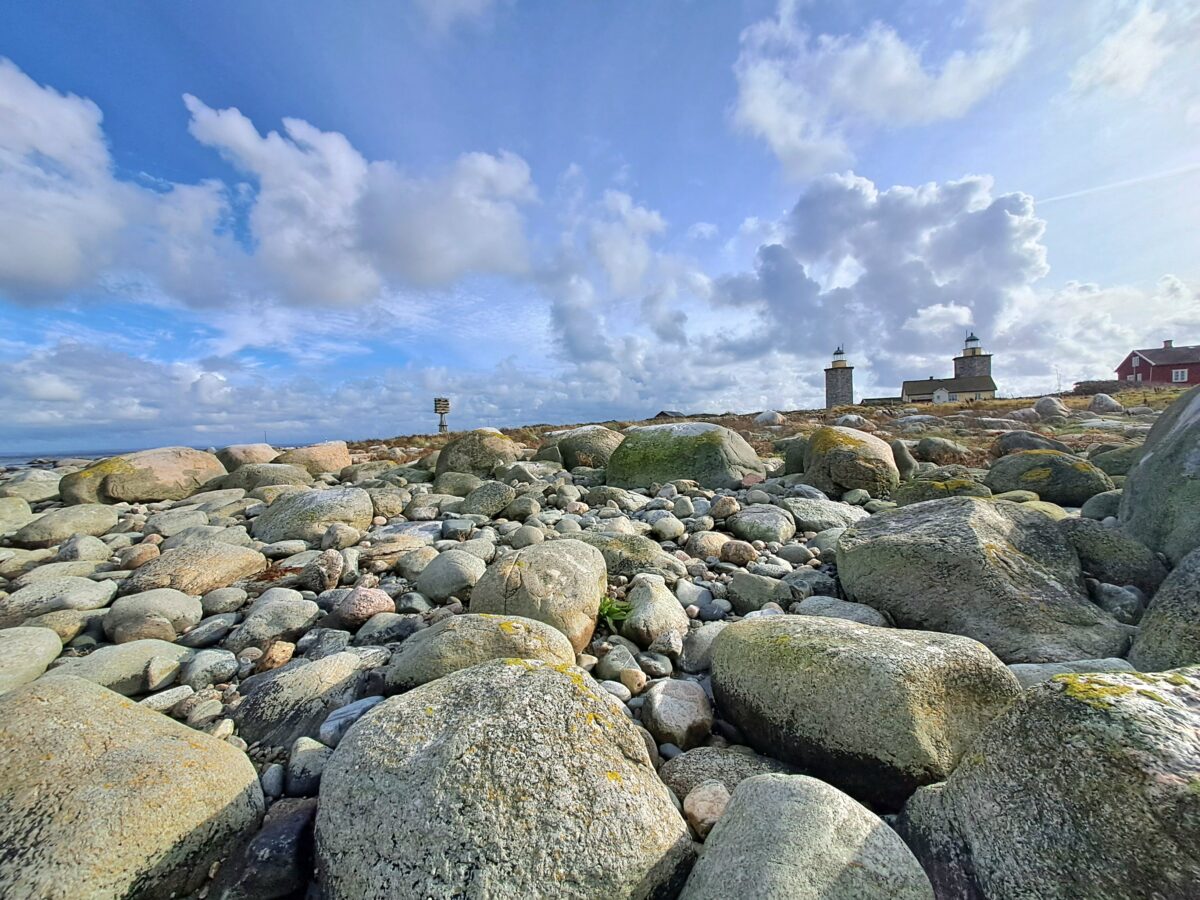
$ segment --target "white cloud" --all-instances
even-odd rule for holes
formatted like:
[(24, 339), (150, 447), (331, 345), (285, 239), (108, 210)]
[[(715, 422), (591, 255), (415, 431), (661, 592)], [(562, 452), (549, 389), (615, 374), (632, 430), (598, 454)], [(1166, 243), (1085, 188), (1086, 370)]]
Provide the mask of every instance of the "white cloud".
[(717, 225), (707, 222), (695, 222), (688, 229), (686, 235), (689, 240), (704, 241), (715, 239), (717, 237), (719, 230)]
[(1007, 4), (1005, 16), (983, 14), (979, 37), (969, 51), (957, 50), (935, 66), (888, 25), (876, 20), (860, 35), (813, 34), (802, 22), (796, 0), (782, 0), (776, 16), (751, 25), (741, 34), (741, 51), (734, 68), (739, 93), (733, 114), (737, 127), (765, 141), (792, 177), (805, 177), (841, 164), (852, 158), (851, 139), (858, 132), (880, 125), (913, 125), (960, 117), (1007, 78), (1028, 51), (1029, 38), (1019, 4)]
[[(262, 133), (238, 109), (217, 110), (186, 94), (190, 133), (252, 180), (252, 185), (229, 185), (214, 180), (194, 185), (162, 183), (153, 189), (115, 177), (96, 105), (36, 84), (10, 62), (0, 59), (0, 233), (0, 296), (20, 302), (56, 302), (88, 291), (181, 301), (196, 306), (243, 304), (344, 307), (373, 303), (410, 286), (444, 288), (469, 275), (525, 273), (530, 264), (522, 209), (537, 200), (528, 165), (515, 153), (464, 153), (443, 172), (424, 177), (406, 174), (390, 161), (370, 162), (340, 133), (323, 131), (300, 119), (284, 119), (282, 132)], [(243, 245), (234, 237), (239, 216), (244, 216), (250, 239)]]
[(618, 296), (631, 296), (641, 291), (653, 259), (648, 239), (666, 230), (666, 222), (658, 212), (636, 205), (629, 194), (609, 189), (603, 197), (603, 214), (591, 223), (590, 238), (591, 248), (607, 276), (612, 290)]
[(445, 31), (462, 22), (477, 21), (487, 14), (495, 4), (495, 0), (415, 0), (416, 6), (435, 30)]
[(1127, 96), (1135, 96), (1142, 91), (1173, 50), (1168, 36), (1163, 33), (1169, 21), (1168, 15), (1148, 2), (1142, 2), (1124, 25), (1110, 34), (1077, 62), (1070, 74), (1073, 89), (1082, 92), (1097, 89), (1110, 89)]

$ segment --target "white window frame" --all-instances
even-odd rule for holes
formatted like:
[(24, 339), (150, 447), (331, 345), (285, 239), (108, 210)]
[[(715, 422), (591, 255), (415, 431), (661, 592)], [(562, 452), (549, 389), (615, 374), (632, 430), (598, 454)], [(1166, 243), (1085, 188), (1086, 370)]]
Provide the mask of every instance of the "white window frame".
[(1140, 383), (1141, 382), (1143, 381), (1142, 373), (1137, 373), (1136, 378), (1136, 382)]
[(1140, 357), (1135, 354), (1132, 358), (1131, 367), (1135, 368), (1139, 367), (1140, 363)]
[(1189, 370), (1185, 368), (1183, 369), (1172, 369), (1172, 383), (1187, 383), (1188, 380)]

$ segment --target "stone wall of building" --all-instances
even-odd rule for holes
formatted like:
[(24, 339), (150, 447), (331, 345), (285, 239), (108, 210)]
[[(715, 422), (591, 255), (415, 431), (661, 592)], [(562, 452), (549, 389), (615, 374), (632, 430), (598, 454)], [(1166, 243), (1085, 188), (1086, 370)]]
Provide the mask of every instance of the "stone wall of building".
[(853, 367), (833, 367), (825, 369), (825, 389), (826, 401), (825, 406), (830, 409), (838, 406), (853, 405)]
[(991, 377), (991, 354), (980, 354), (969, 356), (965, 355), (954, 358), (954, 378), (987, 376)]

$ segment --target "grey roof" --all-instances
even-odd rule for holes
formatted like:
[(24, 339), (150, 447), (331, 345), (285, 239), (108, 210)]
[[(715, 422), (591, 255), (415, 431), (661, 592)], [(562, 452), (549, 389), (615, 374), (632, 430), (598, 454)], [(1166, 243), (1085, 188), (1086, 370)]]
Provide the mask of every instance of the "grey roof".
[(997, 387), (993, 379), (989, 376), (969, 376), (971, 377), (915, 380), (903, 382), (902, 394), (908, 396), (932, 394), (939, 389), (944, 389), (950, 392), (959, 393), (968, 393), (988, 391), (995, 391)]
[(1192, 345), (1168, 348), (1138, 349), (1133, 352), (1146, 359), (1154, 366), (1163, 366), (1181, 364), (1200, 363), (1200, 345)]

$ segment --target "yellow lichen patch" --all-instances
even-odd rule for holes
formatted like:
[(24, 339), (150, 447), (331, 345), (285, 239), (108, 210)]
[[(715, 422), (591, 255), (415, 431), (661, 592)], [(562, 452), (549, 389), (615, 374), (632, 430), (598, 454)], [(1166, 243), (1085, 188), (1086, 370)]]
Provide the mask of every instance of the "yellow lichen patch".
[(1021, 480), (1026, 481), (1034, 481), (1039, 482), (1049, 480), (1052, 476), (1052, 470), (1048, 467), (1038, 467), (1026, 471), (1020, 475)]
[(498, 628), (507, 635), (515, 635), (523, 633), (524, 629), (520, 624), (509, 621), (499, 623)]
[(618, 784), (623, 784), (623, 777), (617, 772), (612, 770), (606, 771), (606, 777), (611, 781)]
[(1096, 676), (1063, 674), (1051, 678), (1052, 682), (1064, 685), (1064, 693), (1071, 698), (1085, 703), (1095, 709), (1101, 710), (1112, 707), (1112, 699), (1134, 693), (1134, 688), (1126, 685), (1114, 684)]

